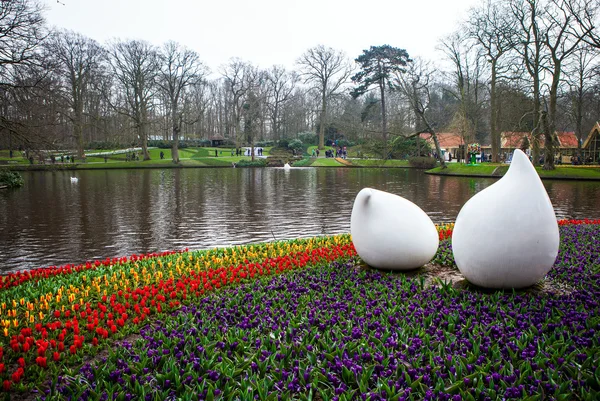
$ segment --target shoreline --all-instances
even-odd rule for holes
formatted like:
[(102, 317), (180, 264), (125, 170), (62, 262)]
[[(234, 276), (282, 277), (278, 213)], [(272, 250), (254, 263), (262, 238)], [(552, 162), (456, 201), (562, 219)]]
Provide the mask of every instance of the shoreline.
[[(505, 175), (511, 164), (480, 164), (472, 166), (464, 164), (450, 163), (445, 170), (439, 167), (425, 171), (425, 174), (441, 176), (465, 177), (476, 178), (501, 178)], [(559, 165), (553, 170), (544, 170), (539, 166), (535, 168), (539, 176), (543, 180), (589, 181), (600, 181), (600, 166), (583, 166)]]
[[(354, 159), (346, 159), (344, 164), (340, 163), (335, 159), (316, 158), (307, 166), (291, 166), (295, 168), (394, 168), (424, 170), (424, 174), (443, 176), (478, 178), (502, 178), (511, 165), (507, 164), (484, 164), (472, 166), (456, 163), (448, 163), (447, 168), (443, 170), (439, 167), (427, 170), (409, 165), (406, 161), (395, 161), (391, 163), (382, 160), (378, 164), (376, 159), (356, 159), (356, 163), (352, 163)], [(170, 169), (205, 168), (257, 168), (272, 167), (279, 168), (283, 166), (272, 166), (240, 165), (236, 163), (235, 167), (224, 160), (221, 165), (213, 163), (220, 160), (216, 158), (207, 158), (208, 163), (204, 163), (202, 159), (191, 162), (186, 160), (179, 164), (169, 162), (155, 163), (140, 162), (98, 163), (52, 164), (38, 164), (30, 165), (18, 164), (0, 165), (0, 171), (36, 172), (45, 171), (72, 171), (85, 170)], [(600, 166), (565, 166), (559, 165), (555, 170), (547, 171), (539, 167), (535, 167), (541, 179), (546, 180), (591, 181), (600, 181)], [(370, 162), (364, 165), (365, 160)]]

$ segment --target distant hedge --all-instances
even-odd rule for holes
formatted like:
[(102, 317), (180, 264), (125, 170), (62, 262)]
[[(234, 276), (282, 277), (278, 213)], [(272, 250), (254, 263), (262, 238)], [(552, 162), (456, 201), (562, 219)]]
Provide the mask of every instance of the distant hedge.
[(23, 178), (19, 173), (11, 171), (0, 171), (0, 187), (5, 185), (10, 188), (15, 188), (23, 186), (24, 182)]
[(239, 161), (239, 162), (235, 164), (239, 167), (266, 167), (267, 163), (266, 159), (256, 159), (253, 161), (244, 159)]
[(407, 160), (412, 167), (424, 169), (431, 169), (437, 166), (437, 161), (435, 158), (431, 157), (411, 157)]

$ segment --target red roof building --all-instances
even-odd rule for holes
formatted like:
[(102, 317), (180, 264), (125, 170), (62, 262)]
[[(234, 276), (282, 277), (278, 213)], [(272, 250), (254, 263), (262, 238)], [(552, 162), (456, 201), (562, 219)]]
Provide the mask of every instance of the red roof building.
[[(458, 149), (460, 145), (464, 144), (463, 138), (459, 134), (451, 133), (436, 133), (438, 140), (441, 149), (446, 150), (454, 149)], [(430, 143), (433, 149), (435, 145), (431, 134), (427, 133), (422, 133), (424, 134), (420, 134), (420, 137)]]

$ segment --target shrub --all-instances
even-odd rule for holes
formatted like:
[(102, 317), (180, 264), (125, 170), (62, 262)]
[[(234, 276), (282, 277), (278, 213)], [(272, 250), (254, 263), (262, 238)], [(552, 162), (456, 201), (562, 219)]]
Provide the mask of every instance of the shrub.
[(239, 167), (266, 167), (267, 163), (266, 159), (256, 159), (253, 161), (244, 159), (239, 161), (236, 165)]
[[(149, 140), (148, 142), (148, 146), (151, 147), (156, 147), (162, 149), (171, 149), (173, 146), (173, 141), (169, 140)], [(188, 147), (191, 146), (197, 146), (196, 141), (192, 140), (188, 141), (180, 140), (178, 146), (179, 149), (183, 149)]]
[(290, 142), (289, 140), (284, 138), (285, 139), (280, 139), (278, 142), (278, 147), (283, 148), (288, 148), (289, 142)]
[(298, 139), (303, 143), (307, 145), (317, 145), (318, 143), (318, 136), (317, 134), (313, 132), (308, 131), (306, 132), (301, 132), (297, 134), (297, 139)]
[(255, 145), (255, 146), (260, 147), (271, 147), (275, 145), (275, 141), (269, 140), (261, 140), (263, 141), (258, 141)]
[(105, 150), (116, 149), (124, 147), (126, 147), (127, 146), (119, 143), (107, 141), (93, 141), (88, 143), (87, 142), (86, 148), (89, 149)]
[(287, 148), (295, 150), (299, 154), (303, 152), (304, 146), (303, 142), (302, 141), (298, 139), (293, 139), (295, 140), (290, 141)]
[[(225, 139), (224, 139), (220, 147), (234, 148), (236, 147), (236, 143), (234, 140), (227, 138)], [(209, 145), (210, 147), (210, 142)]]
[(430, 169), (436, 167), (437, 162), (435, 158), (431, 157), (412, 157), (408, 159), (409, 163), (412, 167), (424, 169)]
[(24, 182), (23, 178), (19, 173), (10, 171), (0, 171), (0, 186), (6, 185), (10, 188), (15, 188), (23, 186)]
[(340, 147), (345, 147), (349, 148), (350, 147), (355, 146), (355, 143), (352, 141), (345, 139), (338, 139), (337, 142), (337, 146)]

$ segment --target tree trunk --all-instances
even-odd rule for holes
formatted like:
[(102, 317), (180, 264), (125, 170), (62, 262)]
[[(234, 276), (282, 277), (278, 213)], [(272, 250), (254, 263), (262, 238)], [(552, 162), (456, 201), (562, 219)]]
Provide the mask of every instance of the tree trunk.
[[(543, 169), (546, 170), (554, 170), (554, 156), (553, 131), (548, 121), (548, 113), (542, 111), (540, 118), (540, 124), (544, 133), (545, 137), (545, 143), (544, 141), (545, 149), (545, 153)], [(551, 161), (548, 160), (549, 155), (551, 155)]]
[(142, 134), (141, 143), (143, 155), (143, 160), (145, 161), (150, 160), (150, 156), (148, 150), (148, 137), (146, 131), (146, 125), (144, 122), (142, 125)]
[(490, 106), (491, 110), (490, 121), (491, 143), (492, 151), (492, 160), (495, 164), (499, 162), (500, 145), (500, 136), (498, 130), (498, 115), (499, 115), (496, 89), (496, 85), (497, 73), (496, 66), (497, 60), (493, 59), (492, 62), (491, 71), (490, 94)]
[(582, 154), (581, 149), (583, 134), (583, 90), (583, 79), (580, 79), (580, 84), (578, 90), (578, 100), (576, 106), (576, 127), (577, 149), (577, 153), (580, 158), (583, 159), (583, 155)]
[(144, 107), (140, 113), (141, 117), (141, 120), (139, 124), (139, 136), (141, 141), (141, 145), (143, 154), (143, 161), (150, 160), (150, 156), (148, 150), (148, 146), (147, 117), (147, 113)]
[(173, 128), (173, 136), (172, 155), (172, 159), (173, 163), (177, 164), (180, 162), (179, 155), (178, 147), (179, 145), (179, 128), (175, 126)]
[(180, 125), (179, 119), (177, 117), (177, 102), (172, 102), (172, 123), (173, 129), (172, 127), (173, 136), (172, 155), (172, 159), (173, 163), (177, 164), (180, 162), (178, 149), (179, 145), (179, 141)]
[(76, 141), (77, 149), (77, 155), (80, 159), (84, 157), (84, 149), (83, 126), (83, 103), (81, 97), (76, 88), (72, 88), (73, 102), (73, 110), (74, 114), (73, 123), (73, 133)]
[(384, 159), (387, 159), (388, 155), (388, 145), (387, 118), (386, 113), (385, 90), (384, 81), (382, 77), (379, 83), (381, 99), (382, 124), (382, 136), (384, 144)]
[[(437, 156), (440, 163), (441, 168), (443, 169), (447, 168), (444, 158), (442, 154), (440, 145), (435, 131), (432, 127), (424, 114), (425, 113), (419, 113), (422, 120), (427, 130), (432, 136), (436, 149)], [(417, 139), (418, 141), (418, 136)]]
[(380, 83), (381, 104), (382, 116), (382, 136), (384, 141), (387, 142), (387, 121), (386, 110), (385, 93), (385, 89), (383, 80), (381, 80)]
[(75, 120), (73, 124), (74, 136), (76, 140), (77, 148), (77, 154), (78, 158), (83, 158), (84, 156), (84, 147), (83, 132), (83, 128), (82, 123), (79, 117), (75, 117)]
[[(539, 147), (540, 140), (539, 136), (541, 131), (543, 131), (543, 129), (539, 124), (542, 120), (538, 120), (538, 125), (537, 123), (532, 132), (531, 142), (532, 152), (532, 161), (534, 166), (539, 164), (540, 146)], [(539, 78), (540, 76), (533, 76), (534, 85), (533, 90), (534, 104), (533, 113), (534, 123), (538, 119), (541, 119), (540, 112), (541, 107), (540, 106)]]
[(324, 149), (324, 138), (325, 130), (326, 108), (326, 94), (325, 89), (322, 94), (322, 103), (320, 124), (319, 141), (318, 149), (320, 150)]
[(547, 129), (545, 132), (546, 136), (545, 141), (545, 156), (543, 170), (555, 170), (555, 154), (554, 141), (556, 126), (557, 99), (560, 80), (561, 64), (560, 60), (554, 58), (554, 72), (549, 97), (549, 108), (546, 123)]

